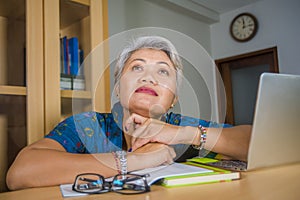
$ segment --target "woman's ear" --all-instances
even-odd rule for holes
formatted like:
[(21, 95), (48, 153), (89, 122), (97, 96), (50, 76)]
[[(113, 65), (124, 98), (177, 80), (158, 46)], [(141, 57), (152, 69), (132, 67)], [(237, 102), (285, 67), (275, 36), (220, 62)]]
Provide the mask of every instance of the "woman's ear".
[(174, 96), (173, 102), (172, 103), (170, 107), (173, 108), (176, 104), (178, 101), (178, 96)]

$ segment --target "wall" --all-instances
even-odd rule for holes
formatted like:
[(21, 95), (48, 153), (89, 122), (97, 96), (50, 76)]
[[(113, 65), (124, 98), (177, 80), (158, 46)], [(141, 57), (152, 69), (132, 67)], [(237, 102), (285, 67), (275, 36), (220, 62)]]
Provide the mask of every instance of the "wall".
[[(278, 50), (279, 67), (280, 73), (300, 74), (300, 69), (298, 60), (300, 51), (299, 49), (300, 45), (300, 38), (299, 40), (300, 30), (299, 22), (300, 16), (300, 0), (263, 0), (234, 11), (223, 14), (220, 18), (220, 22), (215, 24), (211, 25), (211, 41), (212, 57), (215, 59), (223, 58), (274, 46), (277, 46)], [(249, 12), (255, 15), (259, 22), (259, 29), (256, 36), (251, 41), (244, 43), (235, 42), (229, 35), (229, 28), (231, 20), (241, 12)]]
[[(117, 0), (113, 1), (108, 1), (109, 15), (109, 31), (110, 37), (123, 31), (135, 28), (148, 27), (160, 27), (175, 30), (187, 35), (203, 46), (206, 51), (210, 52), (210, 29), (209, 25), (194, 18), (175, 11), (154, 1), (142, 0)], [(186, 63), (184, 71), (185, 75), (188, 75), (188, 82), (192, 85), (186, 84), (183, 87), (182, 94), (180, 94), (180, 99), (185, 101), (180, 106), (185, 108), (185, 114), (198, 117), (198, 110), (190, 103), (187, 105), (193, 95), (195, 95), (199, 103), (199, 107), (202, 118), (210, 120), (212, 115), (216, 115), (217, 112), (214, 112), (216, 101), (214, 97), (214, 92), (210, 95), (205, 81), (198, 72), (197, 66)], [(211, 74), (205, 77), (213, 83), (213, 75)], [(114, 49), (110, 51), (111, 56), (115, 54)], [(111, 75), (113, 75), (114, 68), (111, 66)], [(175, 112), (183, 108), (176, 107)], [(111, 79), (111, 85), (113, 85), (113, 76)], [(116, 47), (110, 45), (111, 49)], [(196, 50), (193, 54), (197, 54)], [(174, 41), (177, 43), (181, 41)]]
[(129, 29), (149, 26), (152, 27), (160, 27), (172, 29), (183, 33), (191, 37), (197, 41), (210, 53), (210, 28), (207, 24), (193, 18), (177, 12), (164, 6), (152, 2), (147, 0), (119, 0), (117, 1), (113, 0), (108, 2), (109, 14), (109, 34), (112, 35)]
[[(196, 19), (161, 5), (149, 0), (120, 0), (116, 1), (108, 1), (109, 12), (109, 30), (110, 36), (130, 29), (150, 26), (167, 28), (181, 32), (192, 38), (204, 47), (204, 48), (214, 59), (218, 59), (271, 47), (277, 46), (280, 72), (283, 73), (300, 74), (300, 69), (297, 60), (299, 53), (300, 40), (296, 37), (300, 35), (300, 28), (299, 23), (300, 15), (298, 11), (300, 4), (300, 0), (264, 0), (221, 15), (219, 23), (208, 25)], [(193, 90), (196, 94), (199, 101), (200, 112), (202, 117), (206, 119), (210, 119), (212, 114), (219, 115), (211, 110), (216, 107), (216, 102), (215, 94), (209, 94), (202, 76), (194, 72), (197, 66), (192, 67), (185, 67), (185, 75), (188, 75), (192, 88), (186, 87), (185, 91)], [(239, 43), (233, 40), (229, 34), (229, 26), (232, 19), (241, 12), (249, 12), (254, 14), (259, 20), (259, 29), (257, 34), (252, 40), (245, 43)], [(197, 116), (195, 110), (192, 106), (188, 108), (188, 115)], [(184, 94), (180, 97), (188, 99), (190, 94)], [(111, 69), (111, 75), (113, 75), (113, 66)], [(113, 76), (111, 80), (111, 85), (113, 85)], [(203, 98), (208, 95), (211, 98)], [(207, 77), (213, 80), (214, 77)]]

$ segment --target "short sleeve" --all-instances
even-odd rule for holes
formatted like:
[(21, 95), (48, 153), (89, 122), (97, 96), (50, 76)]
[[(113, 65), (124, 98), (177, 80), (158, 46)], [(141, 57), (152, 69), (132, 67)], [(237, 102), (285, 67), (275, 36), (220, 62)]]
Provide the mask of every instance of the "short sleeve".
[(62, 145), (65, 149), (67, 152), (74, 153), (86, 153), (86, 149), (79, 137), (75, 125), (73, 117), (70, 117), (61, 122), (51, 131), (44, 137), (47, 138), (52, 139), (56, 141)]
[(122, 131), (118, 127), (117, 123), (115, 122), (112, 113), (85, 112), (78, 114), (74, 115), (68, 118), (56, 126), (46, 137), (54, 140), (58, 142), (65, 148), (67, 152), (74, 153), (103, 153), (115, 151), (122, 148)]
[(221, 127), (223, 128), (232, 127), (232, 125), (224, 123), (218, 123), (201, 119), (180, 115), (182, 114), (169, 113), (166, 118), (166, 122), (174, 125), (185, 126), (198, 126), (200, 125), (204, 127), (221, 128)]

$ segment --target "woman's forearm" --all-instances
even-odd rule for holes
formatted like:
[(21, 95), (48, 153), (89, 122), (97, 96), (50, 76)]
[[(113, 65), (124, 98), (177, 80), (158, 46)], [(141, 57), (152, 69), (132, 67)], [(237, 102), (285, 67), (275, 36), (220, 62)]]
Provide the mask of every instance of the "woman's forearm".
[[(171, 145), (176, 144), (185, 144), (200, 145), (201, 136), (201, 132), (198, 127), (188, 126), (179, 126), (168, 124), (162, 124), (161, 122), (157, 122), (153, 119), (152, 123), (146, 124), (135, 130), (131, 135), (133, 139), (131, 139), (132, 147), (133, 150), (137, 149), (144, 145), (148, 143), (155, 142)], [(222, 154), (226, 156), (231, 158), (245, 161), (247, 158), (249, 144), (251, 133), (251, 125), (241, 125), (228, 128), (207, 128), (207, 136), (206, 143), (204, 147), (207, 150)]]
[(246, 161), (247, 157), (251, 133), (252, 126), (250, 125), (238, 125), (240, 126), (236, 126), (229, 128), (222, 128), (224, 129), (216, 128), (209, 128), (207, 131), (207, 140), (205, 145), (205, 149), (211, 150), (211, 151), (225, 155), (235, 159)]
[[(248, 152), (249, 144), (251, 133), (252, 126), (248, 125), (241, 125), (228, 128), (207, 128), (207, 137), (206, 142), (204, 148), (208, 150), (213, 152), (222, 154), (228, 158), (236, 159), (246, 161)], [(188, 127), (180, 127), (180, 131), (183, 133), (179, 133), (176, 138), (180, 138), (179, 136), (185, 136), (185, 139), (181, 139), (181, 141), (185, 141), (185, 143), (196, 145), (200, 145), (201, 133), (197, 127), (192, 127), (186, 126)], [(177, 139), (176, 141), (178, 144), (180, 140)]]
[[(100, 174), (105, 177), (110, 177), (116, 175), (120, 169), (120, 164), (118, 158), (112, 153), (86, 154), (76, 154), (67, 152), (56, 142), (48, 139), (44, 139), (30, 146), (24, 148), (18, 155), (7, 174), (7, 184), (10, 190), (14, 190), (33, 187), (39, 187), (57, 185), (69, 183), (73, 183), (76, 175), (83, 173), (95, 173)], [(132, 171), (160, 165), (172, 163), (173, 159), (176, 155), (173, 149), (166, 145), (153, 143), (143, 146), (135, 152), (127, 153), (127, 163), (128, 171)]]
[(31, 187), (36, 187), (56, 185), (68, 183), (72, 183), (74, 180), (77, 174), (89, 172), (101, 174), (106, 177), (112, 176), (118, 172), (114, 168), (116, 165), (112, 155), (110, 153), (94, 156), (91, 154), (75, 154), (49, 149), (37, 149), (25, 148), (18, 156), (13, 164), (10, 168), (7, 174), (7, 184), (9, 189), (13, 190)]

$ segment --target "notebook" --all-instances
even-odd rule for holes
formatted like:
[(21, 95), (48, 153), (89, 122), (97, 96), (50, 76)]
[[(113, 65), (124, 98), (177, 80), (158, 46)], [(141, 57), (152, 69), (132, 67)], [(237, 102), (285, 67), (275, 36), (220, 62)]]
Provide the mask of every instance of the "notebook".
[(249, 147), (247, 163), (240, 161), (219, 161), (205, 162), (207, 164), (227, 169), (240, 171), (251, 170), (259, 168), (298, 162), (300, 161), (300, 89), (300, 75), (294, 75), (271, 73), (263, 73), (260, 77), (259, 85), (256, 102), (251, 138)]

